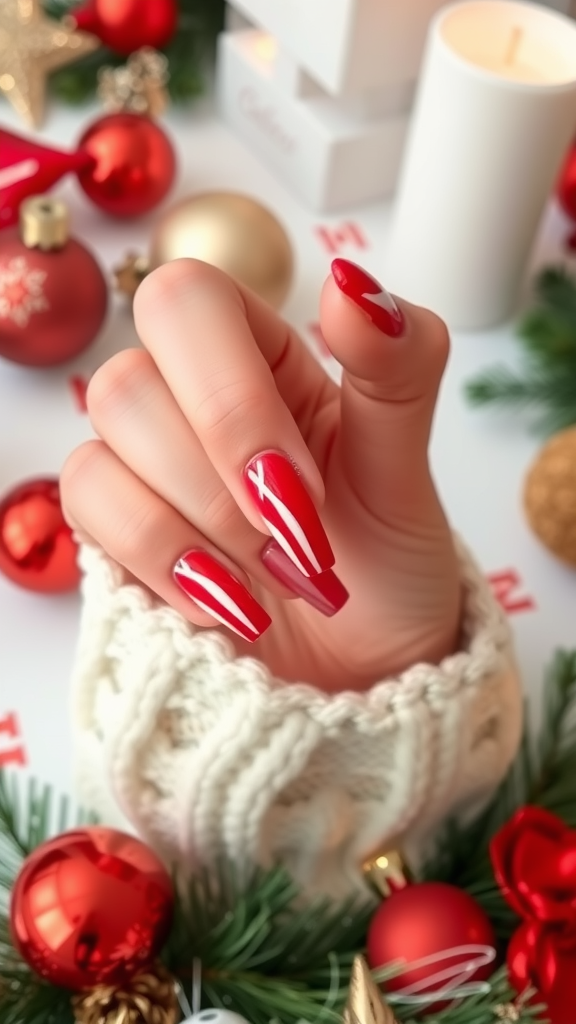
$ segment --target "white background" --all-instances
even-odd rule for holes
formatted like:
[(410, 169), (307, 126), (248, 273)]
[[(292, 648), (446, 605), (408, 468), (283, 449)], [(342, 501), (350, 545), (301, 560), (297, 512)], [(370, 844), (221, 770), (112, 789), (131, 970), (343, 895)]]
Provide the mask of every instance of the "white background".
[[(438, 409), (432, 445), (432, 461), (439, 486), (453, 524), (471, 544), (487, 574), (513, 568), (522, 580), (513, 597), (530, 595), (537, 607), (511, 615), (526, 689), (533, 707), (537, 707), (543, 667), (554, 647), (576, 645), (576, 573), (557, 562), (531, 535), (522, 516), (521, 493), (524, 475), (540, 444), (519, 416), (469, 409), (463, 397), (463, 383), (479, 370), (499, 362), (517, 365), (519, 347), (510, 324), (486, 334), (456, 335)], [(218, 120), (206, 102), (171, 114), (164, 121), (177, 147), (180, 167), (177, 184), (167, 204), (192, 192), (222, 188), (250, 193), (270, 207), (289, 230), (296, 256), (297, 269), (292, 292), (283, 312), (315, 347), (309, 325), (317, 319), (317, 299), (332, 256), (323, 245), (317, 228), (340, 229), (339, 253), (358, 261), (378, 277), (386, 248), (389, 207), (383, 203), (322, 219), (302, 207)], [(79, 612), (78, 595), (37, 595), (21, 590), (0, 576), (0, 755), (23, 745), (30, 772), (64, 792), (70, 789), (68, 690)], [(68, 452), (91, 433), (87, 418), (78, 411), (68, 380), (73, 373), (87, 376), (114, 351), (136, 343), (130, 309), (119, 296), (113, 298), (106, 327), (93, 345), (73, 363), (46, 371), (25, 368), (0, 360), (0, 495), (28, 477), (57, 474)], [(130, 248), (144, 252), (157, 212), (135, 222), (112, 221), (98, 212), (71, 178), (55, 190), (69, 201), (75, 234), (94, 249), (108, 273)], [(38, 140), (72, 149), (83, 127), (98, 114), (97, 107), (75, 111), (52, 107)], [(567, 225), (557, 209), (551, 205), (535, 259), (537, 264), (558, 258)], [(0, 123), (25, 135), (26, 131), (2, 101)], [(1, 720), (10, 712), (16, 712), (21, 736), (11, 738)], [(346, 224), (353, 220), (366, 238), (366, 247), (359, 248)], [(327, 369), (336, 375), (337, 367), (326, 361)]]

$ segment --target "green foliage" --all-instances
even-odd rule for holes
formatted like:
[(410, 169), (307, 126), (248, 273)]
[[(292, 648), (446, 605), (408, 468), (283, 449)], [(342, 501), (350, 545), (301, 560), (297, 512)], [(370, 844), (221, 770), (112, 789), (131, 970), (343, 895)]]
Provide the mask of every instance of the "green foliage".
[[(223, 27), (225, 0), (179, 0), (179, 15), (176, 33), (162, 52), (168, 57), (170, 72), (169, 91), (174, 102), (185, 102), (198, 96), (204, 91), (214, 57), (216, 36)], [(84, 102), (95, 94), (98, 69), (104, 65), (117, 66), (125, 63), (126, 58), (115, 54), (105, 46), (100, 48), (73, 64), (51, 75), (50, 84), (52, 92), (65, 102), (75, 104)], [(48, 14), (58, 19), (72, 12), (78, 0), (44, 0), (44, 8)]]
[(502, 897), (493, 877), (488, 848), (491, 839), (518, 807), (527, 804), (539, 805), (558, 815), (570, 828), (576, 828), (576, 652), (557, 651), (546, 675), (543, 699), (542, 726), (538, 739), (532, 742), (527, 729), (517, 758), (497, 793), (482, 814), (467, 827), (454, 822), (449, 824), (439, 843), (437, 854), (426, 867), (425, 878), (448, 881), (466, 890), (478, 900), (489, 916), (500, 939), (508, 941), (519, 921)]
[(497, 404), (537, 414), (536, 427), (541, 434), (550, 434), (576, 423), (576, 281), (560, 268), (548, 268), (541, 273), (535, 284), (537, 305), (522, 318), (518, 331), (523, 347), (525, 370), (520, 376), (503, 366), (496, 366), (482, 373), (466, 385), (465, 393), (473, 405)]
[[(201, 964), (202, 1005), (231, 1007), (253, 1024), (295, 1024), (300, 1021), (340, 1024), (354, 954), (362, 950), (373, 905), (351, 900), (338, 904), (323, 900), (310, 906), (301, 904), (296, 886), (282, 868), (257, 869), (248, 877), (228, 862), (198, 872), (179, 893), (172, 932), (162, 954), (163, 961), (181, 983), (183, 992), (191, 1002), (195, 960)], [(484, 906), (504, 944), (519, 923), (499, 893), (491, 871), (488, 849), (491, 838), (520, 805), (535, 803), (557, 813), (570, 827), (576, 827), (576, 651), (556, 653), (545, 680), (543, 722), (538, 739), (531, 741), (527, 726), (522, 748), (502, 787), (480, 817), (468, 825), (450, 823), (440, 841), (437, 854), (424, 871), (425, 878), (445, 880), (467, 890)], [(15, 781), (0, 771), (0, 1018), (3, 1024), (74, 1024), (69, 993), (39, 980), (20, 959), (11, 945), (8, 922), (8, 897), (24, 857), (46, 838), (65, 829), (68, 815), (66, 801), (53, 808), (49, 788), (40, 791), (31, 783), (25, 800), (20, 799)], [(514, 1001), (519, 1011), (519, 1024), (529, 1024), (540, 1013), (538, 1008), (516, 1000), (503, 967), (490, 978), (490, 990), (473, 995), (438, 1013), (414, 1013), (413, 1007), (394, 1005), (394, 1013), (402, 1024), (495, 1024), (497, 1007)], [(375, 974), (383, 982), (395, 972), (392, 966)]]

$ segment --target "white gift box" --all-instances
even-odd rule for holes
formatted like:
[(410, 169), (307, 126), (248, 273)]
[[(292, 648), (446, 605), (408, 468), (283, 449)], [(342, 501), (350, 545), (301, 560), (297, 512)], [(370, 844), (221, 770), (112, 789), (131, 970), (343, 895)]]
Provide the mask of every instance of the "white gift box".
[(374, 92), (346, 100), (329, 97), (277, 44), (268, 34), (255, 30), (222, 33), (219, 42), (217, 88), (220, 111), (225, 120), (298, 196), (308, 206), (318, 211), (326, 211), (370, 201), (387, 195), (393, 190), (397, 178), (407, 126), (413, 87), (411, 83), (399, 83), (385, 92)]
[(275, 36), (294, 60), (329, 92), (335, 95), (354, 94), (384, 88), (390, 83), (414, 80), (417, 76), (429, 22), (445, 0), (231, 0), (233, 8), (259, 28)]

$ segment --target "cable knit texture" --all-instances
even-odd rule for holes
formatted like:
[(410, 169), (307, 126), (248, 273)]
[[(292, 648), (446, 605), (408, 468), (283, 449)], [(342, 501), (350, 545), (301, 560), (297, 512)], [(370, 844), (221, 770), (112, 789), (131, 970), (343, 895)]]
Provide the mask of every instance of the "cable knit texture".
[(425, 849), (439, 822), (451, 812), (469, 812), (487, 798), (502, 777), (516, 752), (521, 729), (522, 699), (507, 620), (468, 552), (459, 544), (465, 598), (461, 650), (438, 665), (416, 664), (399, 676), (378, 682), (367, 692), (328, 695), (311, 686), (272, 677), (264, 664), (253, 658), (237, 658), (229, 641), (217, 631), (196, 629), (174, 611), (158, 603), (138, 586), (122, 584), (121, 571), (94, 548), (82, 549), (84, 608), (74, 678), (73, 703), (75, 753), (79, 799), (106, 823), (136, 830), (167, 862), (188, 872), (224, 853), (239, 862), (284, 863), (306, 892), (326, 891), (336, 898), (363, 886), (360, 863), (373, 850), (400, 843), (416, 858)]

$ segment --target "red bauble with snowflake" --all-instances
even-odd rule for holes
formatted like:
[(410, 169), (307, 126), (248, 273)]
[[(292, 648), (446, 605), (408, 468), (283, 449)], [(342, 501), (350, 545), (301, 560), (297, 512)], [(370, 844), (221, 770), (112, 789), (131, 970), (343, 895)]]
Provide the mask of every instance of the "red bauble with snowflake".
[(79, 242), (67, 236), (67, 212), (62, 202), (44, 197), (34, 197), (22, 203), (20, 228), (2, 232), (0, 254), (0, 356), (17, 363), (39, 367), (61, 363), (77, 355), (93, 340), (102, 325), (107, 305), (107, 286), (101, 270), (91, 253)]
[(73, 11), (73, 17), (78, 27), (97, 36), (106, 45), (119, 54), (128, 55), (145, 46), (161, 49), (171, 40), (176, 28), (178, 12), (177, 0), (90, 0)]

